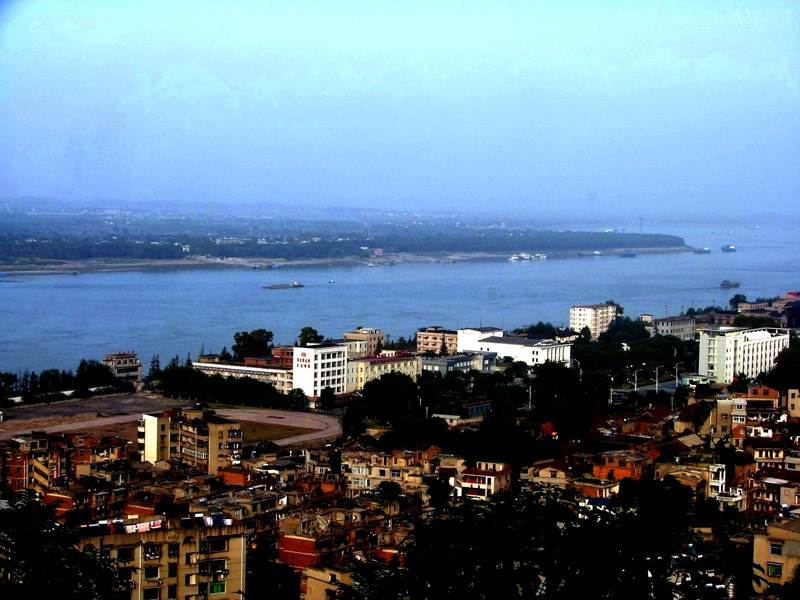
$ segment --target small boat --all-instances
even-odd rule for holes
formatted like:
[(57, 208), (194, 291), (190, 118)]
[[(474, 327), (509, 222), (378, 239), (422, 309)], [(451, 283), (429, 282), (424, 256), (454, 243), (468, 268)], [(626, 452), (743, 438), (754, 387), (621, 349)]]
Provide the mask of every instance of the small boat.
[(547, 259), (547, 255), (539, 253), (536, 253), (532, 258), (535, 260), (545, 260)]
[(291, 284), (272, 284), (267, 286), (263, 286), (263, 289), (273, 289), (271, 290), (280, 289), (286, 289), (301, 288), (305, 287), (304, 285), (299, 283), (298, 281), (295, 281)]
[(595, 251), (591, 252), (578, 252), (577, 255), (579, 257), (593, 257), (600, 256), (602, 252), (598, 251)]
[(725, 280), (721, 282), (720, 287), (723, 288), (736, 288), (740, 287), (740, 281)]
[(526, 253), (524, 252), (519, 254), (519, 258), (522, 260), (530, 260), (531, 258), (531, 257), (530, 253)]
[(729, 253), (736, 252), (736, 247), (733, 245), (728, 245), (722, 246), (721, 250), (723, 251), (721, 252)]
[(507, 259), (510, 261), (518, 261), (521, 259), (520, 255), (514, 254)]
[(622, 258), (635, 258), (637, 255), (636, 251), (632, 250), (628, 250), (621, 253), (620, 256)]
[(330, 279), (328, 283), (331, 284), (335, 283), (336, 282), (332, 279)]
[(279, 269), (280, 267), (281, 266), (277, 263), (272, 263), (271, 266), (272, 269)]
[(707, 247), (703, 247), (705, 248), (696, 248), (693, 250), (694, 254), (709, 254), (711, 253), (711, 249)]

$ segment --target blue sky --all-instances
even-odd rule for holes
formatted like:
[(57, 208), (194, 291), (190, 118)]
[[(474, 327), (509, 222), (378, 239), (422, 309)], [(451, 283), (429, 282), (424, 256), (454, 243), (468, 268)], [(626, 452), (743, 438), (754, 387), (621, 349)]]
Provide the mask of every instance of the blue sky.
[(588, 210), (631, 211), (639, 215), (715, 211), (800, 213), (800, 4), (793, 2), (385, 2), (110, 2), (32, 0), (0, 4), (0, 195), (158, 202), (274, 202), (305, 205), (484, 210), (510, 209), (528, 214), (580, 214)]

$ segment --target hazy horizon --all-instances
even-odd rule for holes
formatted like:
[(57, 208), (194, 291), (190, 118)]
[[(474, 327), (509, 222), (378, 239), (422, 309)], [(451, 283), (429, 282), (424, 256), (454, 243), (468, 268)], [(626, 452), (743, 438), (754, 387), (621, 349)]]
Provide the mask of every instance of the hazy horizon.
[(797, 216), (800, 180), (800, 5), (790, 2), (700, 2), (608, 3), (601, 8), (589, 2), (437, 5), (422, 3), (259, 3), (35, 1), (0, 4), (0, 142), (5, 150), (0, 169), (0, 196), (142, 203), (271, 203), (302, 206), (565, 215), (593, 218), (616, 211), (644, 217), (669, 213), (745, 215), (760, 211)]

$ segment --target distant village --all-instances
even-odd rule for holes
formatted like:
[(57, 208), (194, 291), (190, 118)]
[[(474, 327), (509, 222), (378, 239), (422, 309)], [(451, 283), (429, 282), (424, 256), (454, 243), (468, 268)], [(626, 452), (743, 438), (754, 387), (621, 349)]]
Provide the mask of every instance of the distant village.
[[(627, 318), (613, 301), (570, 307), (568, 330), (545, 326), (511, 331), (489, 326), (459, 328), (421, 327), (413, 340), (392, 343), (379, 327), (359, 327), (328, 340), (309, 327), (294, 345), (273, 345), (256, 355), (222, 352), (165, 367), (152, 364), (148, 375), (135, 351), (108, 354), (101, 363), (135, 395), (165, 395), (168, 368), (184, 377), (206, 376), (201, 382), (252, 380), (283, 396), (303, 398), (296, 410), (329, 420), (336, 425), (297, 443), (278, 445), (248, 440), (234, 409), (222, 410), (174, 393), (174, 408), (138, 415), (136, 440), (87, 432), (33, 430), (0, 442), (0, 470), (5, 508), (27, 493), (54, 505), (57, 520), (79, 530), (81, 547), (93, 547), (114, 561), (132, 600), (259, 597), (318, 599), (387, 597), (374, 582), (421, 572), (413, 540), (449, 519), (450, 526), (506, 498), (537, 498), (539, 503), (555, 502), (580, 518), (596, 513), (622, 519), (634, 488), (644, 498), (644, 482), (687, 497), (694, 520), (662, 570), (674, 598), (780, 597), (782, 587), (800, 581), (800, 371), (795, 371), (800, 310), (800, 291), (761, 302), (738, 301), (729, 311), (713, 307), (676, 316)], [(654, 361), (645, 359), (648, 339), (673, 344)], [(565, 583), (542, 569), (538, 597)], [(624, 368), (602, 369), (601, 347)], [(745, 558), (743, 568), (724, 558), (729, 551)], [(6, 403), (5, 418), (14, 418), (14, 401)], [(415, 597), (415, 592), (396, 588), (397, 597)], [(625, 331), (647, 332), (627, 339)]]

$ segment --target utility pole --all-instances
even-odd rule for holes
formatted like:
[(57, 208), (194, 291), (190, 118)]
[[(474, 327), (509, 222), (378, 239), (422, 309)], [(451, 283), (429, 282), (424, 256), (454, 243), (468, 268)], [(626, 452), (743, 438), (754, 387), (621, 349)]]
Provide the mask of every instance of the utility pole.
[(655, 367), (655, 373), (656, 377), (655, 384), (655, 388), (656, 393), (658, 392), (659, 388), (659, 383), (658, 374), (659, 368), (663, 367), (660, 365)]

